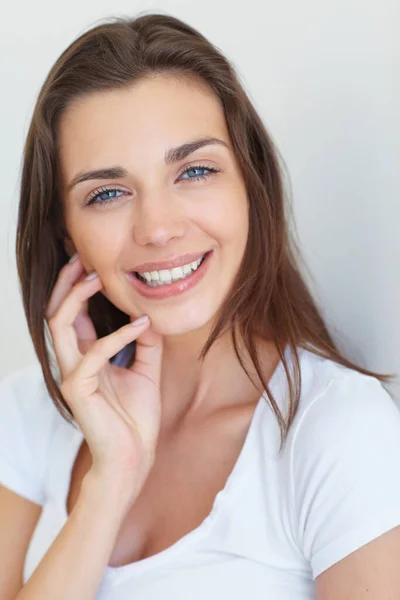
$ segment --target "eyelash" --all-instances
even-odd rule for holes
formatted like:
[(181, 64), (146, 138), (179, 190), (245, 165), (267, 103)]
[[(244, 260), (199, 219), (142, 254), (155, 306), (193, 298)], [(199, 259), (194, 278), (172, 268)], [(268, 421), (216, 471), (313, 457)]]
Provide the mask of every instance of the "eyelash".
[[(119, 192), (125, 192), (127, 191), (118, 188), (107, 186), (105, 186), (100, 189), (95, 191), (90, 195), (88, 201), (84, 204), (87, 206), (94, 204), (98, 204), (102, 205), (106, 204), (110, 204), (116, 201), (120, 196), (112, 198), (98, 202), (95, 199), (103, 193), (108, 191)], [(188, 181), (194, 181), (205, 180), (212, 176), (212, 174), (218, 173), (221, 170), (211, 167), (207, 167), (204, 165), (190, 165), (182, 172), (181, 176), (185, 174), (189, 171), (198, 169), (201, 170), (206, 170), (210, 172), (205, 175), (201, 175), (193, 177), (188, 178)]]

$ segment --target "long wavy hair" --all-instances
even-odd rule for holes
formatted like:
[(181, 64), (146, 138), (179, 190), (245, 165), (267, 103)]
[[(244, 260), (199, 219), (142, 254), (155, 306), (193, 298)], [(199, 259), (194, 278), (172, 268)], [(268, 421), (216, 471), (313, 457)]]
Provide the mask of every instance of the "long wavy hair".
[[(244, 363), (239, 346), (242, 339), (265, 390), (280, 427), (281, 439), (285, 439), (298, 407), (301, 388), (301, 377), (298, 348), (303, 348), (365, 374), (387, 381), (392, 376), (375, 373), (355, 364), (341, 353), (335, 344), (306, 282), (305, 268), (290, 222), (289, 205), (284, 187), (284, 163), (268, 132), (240, 83), (234, 67), (221, 52), (198, 31), (177, 18), (161, 14), (142, 14), (134, 18), (112, 18), (82, 34), (63, 52), (51, 69), (38, 95), (24, 147), (16, 244), (17, 266), (27, 324), (50, 397), (63, 417), (73, 424), (73, 415), (61, 392), (54, 370), (54, 358), (49, 347), (45, 316), (50, 296), (60, 270), (69, 258), (63, 243), (67, 235), (62, 208), (57, 138), (60, 116), (72, 101), (87, 94), (130, 86), (142, 78), (156, 73), (200, 79), (212, 89), (222, 105), (233, 149), (243, 176), (249, 200), (249, 234), (243, 260), (231, 290), (220, 309), (210, 336), (199, 357), (204, 358), (216, 339), (229, 328), (235, 350), (243, 369)], [(273, 341), (283, 364), (289, 388), (289, 409), (283, 413), (269, 389), (257, 347), (257, 338)], [(128, 317), (99, 292), (89, 299), (88, 310), (99, 338), (109, 334), (130, 321)], [(134, 342), (124, 356), (123, 366), (130, 366), (134, 358)], [(287, 347), (294, 358), (291, 369), (285, 355)]]

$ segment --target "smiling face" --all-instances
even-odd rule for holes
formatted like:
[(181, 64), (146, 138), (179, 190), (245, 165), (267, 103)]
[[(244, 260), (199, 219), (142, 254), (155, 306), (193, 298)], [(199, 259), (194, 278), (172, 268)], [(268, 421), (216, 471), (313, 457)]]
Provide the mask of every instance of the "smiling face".
[[(154, 329), (163, 335), (177, 335), (199, 329), (210, 323), (227, 295), (244, 254), (248, 233), (247, 193), (231, 144), (222, 108), (213, 92), (203, 84), (194, 85), (193, 81), (158, 75), (141, 81), (132, 87), (89, 95), (70, 106), (60, 120), (59, 140), (62, 192), (66, 226), (72, 243), (67, 247), (69, 251), (78, 251), (86, 271), (97, 271), (104, 286), (102, 292), (117, 307), (134, 318), (148, 313)], [(193, 273), (187, 267), (171, 274), (182, 278), (176, 283), (160, 285), (154, 272), (162, 270), (157, 277), (169, 281), (168, 270), (175, 265), (146, 265), (190, 255), (182, 260), (186, 263), (209, 252), (204, 263)], [(91, 174), (93, 178), (78, 182), (69, 190), (69, 184), (85, 172), (112, 168), (120, 167), (120, 173)], [(205, 138), (217, 138), (221, 143), (210, 143), (194, 150), (193, 146), (174, 153), (168, 150)], [(147, 272), (152, 274), (150, 285), (139, 280), (134, 271)]]

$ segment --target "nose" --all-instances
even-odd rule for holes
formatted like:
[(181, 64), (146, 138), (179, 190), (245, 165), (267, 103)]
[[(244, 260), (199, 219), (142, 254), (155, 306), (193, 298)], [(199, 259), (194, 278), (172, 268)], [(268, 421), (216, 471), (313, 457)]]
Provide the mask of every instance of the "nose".
[(187, 219), (181, 203), (174, 195), (159, 190), (150, 194), (143, 195), (137, 199), (137, 207), (133, 227), (133, 234), (136, 243), (141, 246), (152, 245), (163, 247), (173, 240), (178, 239), (184, 236), (187, 228)]

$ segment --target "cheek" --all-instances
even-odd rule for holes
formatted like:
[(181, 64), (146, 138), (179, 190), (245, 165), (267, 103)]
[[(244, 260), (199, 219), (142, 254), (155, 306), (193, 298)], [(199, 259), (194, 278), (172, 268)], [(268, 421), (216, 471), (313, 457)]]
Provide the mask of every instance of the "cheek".
[(120, 247), (123, 243), (125, 233), (119, 221), (103, 215), (102, 218), (95, 218), (87, 219), (81, 216), (80, 222), (75, 224), (71, 231), (73, 240), (79, 251), (82, 257), (84, 264), (88, 263), (92, 268), (103, 265), (108, 262), (112, 262), (114, 257), (118, 255)]
[(247, 240), (248, 228), (248, 219), (247, 210), (243, 207), (241, 203), (237, 203), (231, 199), (231, 201), (222, 206), (219, 210), (214, 212), (212, 222), (213, 229), (216, 239), (219, 239), (226, 244), (234, 244), (239, 251), (243, 243)]
[(208, 202), (202, 207), (202, 211), (198, 215), (198, 222), (204, 231), (205, 231), (218, 242), (225, 245), (234, 244), (238, 246), (238, 251), (247, 239), (249, 223), (248, 218), (248, 211), (246, 197), (242, 195), (238, 196), (236, 191), (236, 194), (228, 194), (220, 197), (213, 202)]

